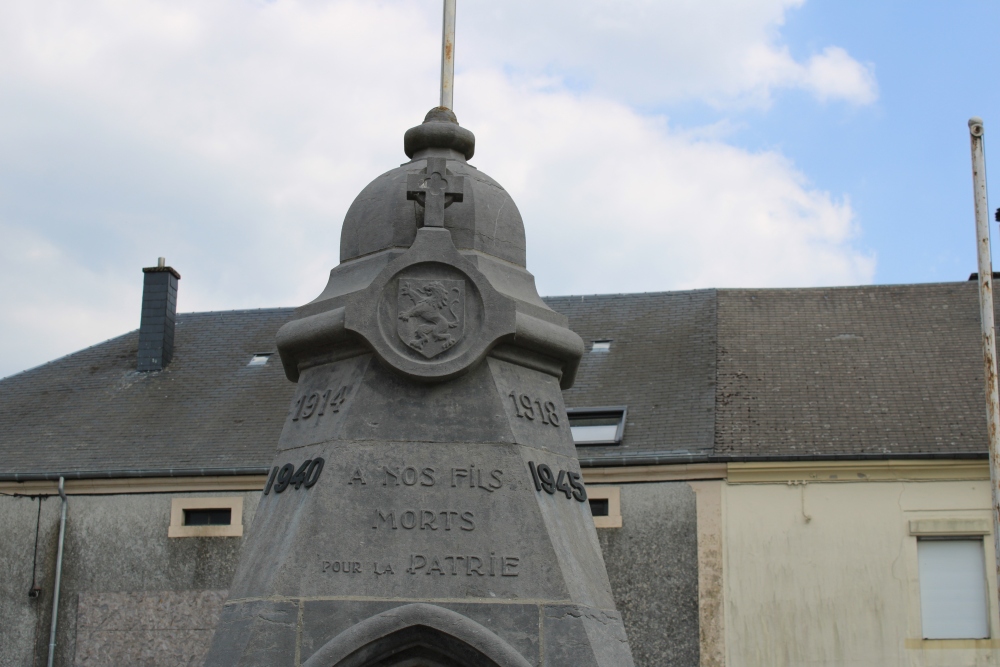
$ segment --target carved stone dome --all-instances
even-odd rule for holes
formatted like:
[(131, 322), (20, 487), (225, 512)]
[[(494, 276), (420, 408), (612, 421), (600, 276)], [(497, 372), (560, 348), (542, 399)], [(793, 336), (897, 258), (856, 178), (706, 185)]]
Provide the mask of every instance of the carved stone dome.
[(430, 111), (422, 124), (407, 131), (404, 140), (404, 150), (411, 161), (379, 176), (361, 191), (347, 212), (342, 229), (340, 258), (343, 262), (391, 248), (408, 248), (414, 241), (417, 229), (423, 223), (423, 207), (407, 198), (407, 175), (425, 170), (428, 157), (445, 157), (449, 171), (465, 177), (464, 199), (445, 208), (444, 225), (451, 233), (455, 246), (460, 250), (475, 250), (523, 267), (526, 263), (524, 225), (520, 214), (510, 195), (500, 184), (468, 163), (474, 152), (475, 138), (471, 131), (459, 126), (453, 111), (437, 107)]

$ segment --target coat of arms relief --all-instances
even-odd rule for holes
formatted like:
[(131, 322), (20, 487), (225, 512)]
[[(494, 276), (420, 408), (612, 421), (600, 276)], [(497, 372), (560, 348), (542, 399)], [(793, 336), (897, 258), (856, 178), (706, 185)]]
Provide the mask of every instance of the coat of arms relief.
[(464, 337), (465, 297), (465, 280), (427, 279), (400, 279), (397, 306), (398, 318), (397, 333), (405, 344), (428, 359), (434, 358), (452, 347)]

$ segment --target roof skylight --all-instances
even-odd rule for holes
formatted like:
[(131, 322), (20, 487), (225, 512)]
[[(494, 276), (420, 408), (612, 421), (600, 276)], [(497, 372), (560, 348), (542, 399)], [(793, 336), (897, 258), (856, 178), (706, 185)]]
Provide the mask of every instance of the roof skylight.
[(253, 356), (247, 366), (262, 366), (266, 364), (270, 356), (272, 356), (272, 353), (260, 353)]
[(586, 408), (575, 408), (567, 409), (573, 440), (576, 445), (619, 445), (622, 440), (627, 410), (625, 406), (616, 407)]
[(592, 344), (591, 352), (596, 353), (609, 352), (611, 346), (612, 340), (595, 340)]

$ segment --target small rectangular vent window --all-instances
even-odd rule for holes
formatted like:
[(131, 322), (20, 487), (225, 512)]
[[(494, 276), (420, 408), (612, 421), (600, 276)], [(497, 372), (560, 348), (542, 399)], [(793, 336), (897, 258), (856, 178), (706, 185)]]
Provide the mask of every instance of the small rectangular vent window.
[(597, 499), (599, 498), (591, 498), (589, 501), (592, 514), (595, 517), (605, 517), (609, 516), (609, 499), (605, 498)]
[(231, 525), (232, 517), (232, 512), (231, 508), (208, 508), (204, 509), (184, 509), (184, 526), (226, 526)]
[(248, 366), (262, 366), (266, 364), (272, 353), (262, 353), (254, 355), (248, 364)]
[(609, 352), (611, 346), (612, 340), (597, 340), (592, 343), (591, 353), (596, 353)]
[(622, 440), (627, 410), (623, 405), (619, 407), (585, 408), (573, 408), (567, 410), (572, 436), (576, 445), (619, 445)]

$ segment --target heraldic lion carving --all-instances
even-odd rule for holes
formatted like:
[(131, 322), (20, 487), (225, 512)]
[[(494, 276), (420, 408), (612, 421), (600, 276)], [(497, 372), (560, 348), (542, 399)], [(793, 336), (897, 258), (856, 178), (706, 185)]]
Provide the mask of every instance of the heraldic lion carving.
[(460, 326), (460, 318), (454, 309), (462, 301), (462, 290), (457, 287), (447, 288), (440, 280), (432, 280), (420, 285), (409, 281), (402, 283), (399, 294), (401, 303), (403, 298), (408, 298), (413, 302), (413, 306), (404, 310), (400, 308), (398, 319), (409, 324), (410, 339), (403, 338), (408, 346), (422, 352), (429, 342), (435, 350), (435, 355), (455, 345), (459, 340), (449, 331)]

